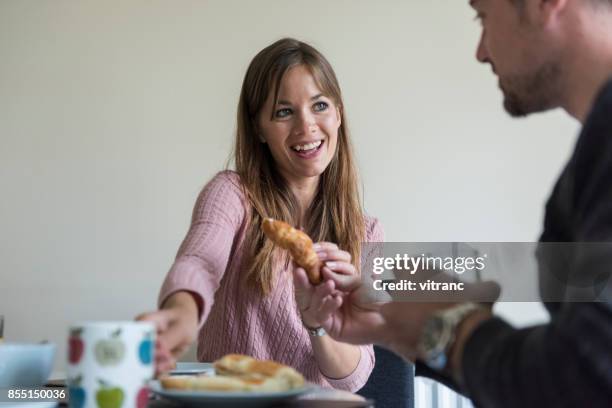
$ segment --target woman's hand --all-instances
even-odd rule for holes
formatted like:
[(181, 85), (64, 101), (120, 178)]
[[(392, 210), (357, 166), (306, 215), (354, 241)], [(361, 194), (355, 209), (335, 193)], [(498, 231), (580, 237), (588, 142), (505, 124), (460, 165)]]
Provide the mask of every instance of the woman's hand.
[[(323, 326), (333, 313), (341, 307), (343, 301), (341, 292), (337, 290), (334, 280), (325, 280), (320, 284), (316, 286), (312, 285), (308, 280), (307, 274), (303, 268), (297, 267), (294, 270), (294, 286), (297, 305), (300, 311), (304, 325), (308, 327), (314, 328)], [(355, 267), (351, 262), (351, 255), (347, 252), (339, 249), (337, 245), (329, 242), (321, 242), (314, 245), (314, 248), (319, 258), (323, 263), (322, 270), (322, 274), (331, 272), (342, 275), (352, 276), (357, 274)]]
[(136, 317), (136, 320), (153, 322), (157, 330), (157, 338), (155, 350), (156, 375), (170, 370), (174, 368), (176, 364), (176, 360), (187, 351), (196, 338), (198, 330), (199, 314), (198, 306), (194, 297), (188, 292), (181, 291), (174, 294), (168, 298), (160, 310), (154, 312), (144, 313)]

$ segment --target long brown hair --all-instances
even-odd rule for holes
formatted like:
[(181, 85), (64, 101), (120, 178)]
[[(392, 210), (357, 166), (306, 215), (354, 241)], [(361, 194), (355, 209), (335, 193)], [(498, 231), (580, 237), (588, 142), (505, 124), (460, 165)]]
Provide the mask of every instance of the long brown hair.
[(341, 123), (338, 133), (338, 144), (335, 154), (320, 178), (318, 189), (310, 208), (305, 209), (305, 224), (301, 227), (316, 241), (330, 241), (351, 254), (354, 263), (359, 266), (361, 242), (365, 237), (365, 222), (359, 192), (359, 185), (352, 147), (344, 114), (340, 87), (333, 69), (324, 56), (311, 46), (291, 38), (284, 38), (265, 48), (256, 55), (249, 65), (243, 83), (238, 106), (236, 135), (234, 151), (235, 165), (251, 207), (247, 213), (248, 223), (244, 245), (246, 252), (243, 263), (247, 269), (247, 281), (260, 288), (265, 296), (273, 289), (274, 275), (274, 266), (281, 262), (288, 263), (288, 259), (284, 252), (276, 251), (272, 243), (263, 236), (261, 225), (263, 218), (270, 217), (296, 225), (299, 221), (300, 210), (298, 201), (279, 172), (267, 144), (261, 143), (257, 131), (257, 119), (270, 93), (274, 91), (274, 103), (277, 99), (279, 87), (284, 74), (292, 67), (303, 65), (310, 71), (323, 94), (333, 100), (340, 109)]

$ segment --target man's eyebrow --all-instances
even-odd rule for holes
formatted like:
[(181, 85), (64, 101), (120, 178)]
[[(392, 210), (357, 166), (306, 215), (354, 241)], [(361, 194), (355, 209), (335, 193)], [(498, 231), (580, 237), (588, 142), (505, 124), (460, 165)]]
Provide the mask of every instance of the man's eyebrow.
[[(290, 106), (291, 104), (291, 103), (285, 100), (278, 100), (277, 103), (277, 105), (286, 105)], [(324, 95), (321, 93), (320, 93), (316, 95), (312, 97), (311, 98), (312, 102), (313, 101), (319, 98)]]

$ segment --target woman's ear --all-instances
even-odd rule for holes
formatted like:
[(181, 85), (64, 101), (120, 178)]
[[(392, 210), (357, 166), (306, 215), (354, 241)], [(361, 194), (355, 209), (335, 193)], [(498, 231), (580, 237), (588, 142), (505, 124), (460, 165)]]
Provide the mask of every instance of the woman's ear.
[(343, 106), (339, 105), (336, 107), (336, 111), (338, 123), (338, 127), (340, 127), (342, 123), (342, 107)]

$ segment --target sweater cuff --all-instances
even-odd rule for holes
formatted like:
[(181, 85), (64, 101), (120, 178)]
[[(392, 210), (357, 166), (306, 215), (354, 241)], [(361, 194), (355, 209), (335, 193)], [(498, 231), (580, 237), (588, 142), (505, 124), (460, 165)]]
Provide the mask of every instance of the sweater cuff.
[(462, 385), (468, 395), (474, 398), (478, 391), (482, 389), (484, 384), (482, 377), (486, 372), (484, 365), (488, 360), (486, 355), (489, 354), (490, 346), (497, 344), (498, 339), (512, 333), (515, 329), (502, 319), (498, 317), (494, 317), (479, 324), (466, 341), (464, 348), (461, 365)]
[(360, 359), (358, 364), (354, 371), (345, 377), (340, 379), (336, 379), (330, 378), (322, 374), (333, 388), (353, 392), (355, 392), (362, 388), (366, 383), (373, 369), (375, 361), (374, 353), (372, 344), (367, 346), (359, 346), (360, 354)]

